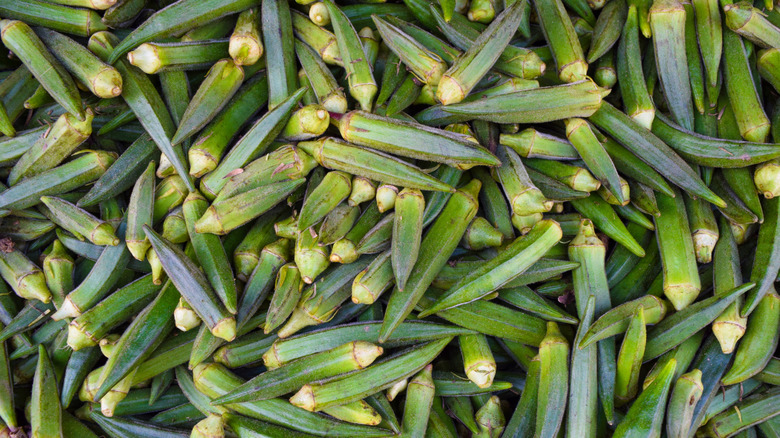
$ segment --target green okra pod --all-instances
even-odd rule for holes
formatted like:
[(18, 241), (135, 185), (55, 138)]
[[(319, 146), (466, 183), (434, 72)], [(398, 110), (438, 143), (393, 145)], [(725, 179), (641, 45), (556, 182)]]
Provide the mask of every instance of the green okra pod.
[(520, 23), (519, 18), (522, 13), (522, 3), (518, 3), (507, 8), (497, 16), (473, 43), (466, 52), (457, 58), (441, 78), (441, 82), (436, 89), (436, 98), (444, 105), (461, 102), (473, 89), (500, 57)]
[(328, 407), (361, 399), (369, 393), (385, 389), (400, 379), (410, 377), (420, 370), (445, 347), (452, 338), (446, 338), (436, 341), (432, 341), (404, 351), (393, 357), (353, 373), (346, 377), (335, 382), (306, 384), (289, 400), (292, 404), (310, 411), (317, 411)]
[(274, 285), (274, 293), (270, 301), (269, 308), (264, 329), (264, 333), (269, 334), (278, 327), (290, 316), (301, 297), (301, 293), (303, 284), (298, 268), (293, 264), (286, 264), (280, 268), (277, 274)]
[[(122, 97), (136, 115), (141, 123), (165, 156), (170, 161), (179, 176), (183, 178), (188, 189), (194, 190), (194, 186), (186, 169), (183, 151), (180, 146), (173, 146), (169, 139), (173, 135), (175, 128), (171, 116), (159, 94), (148, 77), (130, 66), (126, 61), (122, 60), (115, 65), (121, 74), (124, 82)], [(92, 36), (88, 44), (88, 48), (104, 60), (109, 60), (110, 53), (117, 43), (117, 37), (107, 32), (99, 32)]]
[(693, 130), (693, 115), (692, 94), (688, 66), (688, 60), (685, 48), (685, 29), (686, 11), (681, 3), (675, 0), (667, 0), (660, 2), (654, 2), (649, 12), (650, 25), (653, 29), (653, 42), (658, 76), (663, 86), (669, 108), (674, 118), (680, 125), (689, 130)]
[(154, 172), (155, 164), (152, 160), (148, 165), (146, 169), (135, 182), (128, 205), (127, 220), (127, 230), (125, 236), (125, 242), (128, 249), (135, 259), (143, 262), (147, 252), (151, 245), (143, 228), (144, 225), (152, 225), (153, 221), (155, 182), (155, 177)]
[(701, 370), (695, 369), (690, 372), (684, 374), (676, 381), (672, 390), (668, 406), (666, 422), (666, 430), (669, 437), (687, 437), (690, 429), (694, 409), (702, 394), (703, 388), (701, 381)]
[(36, 30), (37, 34), (52, 53), (74, 77), (74, 79), (84, 86), (97, 97), (108, 99), (119, 96), (122, 92), (122, 78), (119, 72), (114, 67), (107, 65), (85, 47), (68, 37), (52, 30), (41, 28)]
[(615, 398), (618, 405), (624, 405), (635, 397), (638, 391), (639, 375), (646, 342), (646, 331), (643, 307), (639, 306), (636, 310), (630, 321), (617, 358), (617, 362), (615, 380)]
[(575, 82), (585, 79), (588, 66), (579, 40), (576, 34), (570, 18), (566, 13), (562, 1), (547, 1), (535, 2), (536, 11), (545, 38), (548, 43), (554, 58), (560, 80), (564, 82)]
[(322, 1), (327, 7), (334, 30), (342, 63), (347, 73), (350, 94), (357, 100), (364, 111), (370, 111), (375, 96), (378, 90), (373, 74), (373, 69), (369, 63), (357, 33), (347, 17), (331, 0)]
[(267, 149), (270, 144), (283, 129), (287, 120), (306, 90), (302, 88), (293, 93), (282, 102), (278, 103), (274, 108), (256, 122), (220, 163), (218, 167), (201, 180), (200, 185), (201, 192), (210, 199), (216, 197), (225, 186), (236, 170), (244, 166)]
[(629, 409), (625, 417), (615, 430), (615, 437), (626, 437), (639, 435), (656, 436), (661, 434), (668, 395), (671, 389), (671, 385), (677, 365), (676, 360), (671, 359), (660, 372), (657, 379), (643, 391)]
[(411, 312), (434, 278), (436, 274), (444, 265), (465, 231), (468, 224), (475, 215), (478, 205), (476, 197), (481, 186), (478, 180), (473, 180), (450, 198), (445, 208), (423, 238), (420, 248), (419, 259), (428, 261), (424, 265), (416, 264), (411, 273), (406, 288), (402, 291), (396, 287), (392, 292), (384, 320), (380, 340), (384, 341)]
[(534, 436), (543, 437), (555, 437), (563, 421), (568, 394), (569, 384), (569, 344), (563, 336), (555, 322), (547, 322), (547, 334), (540, 344), (539, 353), (539, 364), (540, 370), (539, 374), (538, 401), (536, 412), (536, 431)]
[(51, 220), (58, 225), (71, 232), (78, 237), (85, 238), (96, 245), (105, 246), (103, 245), (115, 246), (119, 244), (120, 240), (115, 234), (113, 227), (108, 223), (97, 218), (88, 212), (62, 199), (54, 197), (42, 196), (41, 201), (47, 208)]
[(260, 12), (257, 8), (251, 8), (241, 12), (237, 20), (236, 26), (230, 38), (229, 52), (231, 56), (238, 65), (252, 65), (256, 63), (264, 53), (263, 43), (260, 36), (260, 20), (258, 16)]
[(190, 137), (202, 128), (214, 118), (230, 100), (240, 87), (245, 77), (243, 68), (231, 59), (223, 59), (215, 63), (210, 69), (197, 91), (193, 96), (180, 120), (176, 131), (171, 138), (171, 144), (175, 146)]
[(5, 46), (9, 48), (25, 65), (33, 75), (52, 97), (79, 120), (83, 120), (85, 115), (79, 94), (73, 79), (63, 66), (48, 49), (44, 43), (27, 24), (21, 21), (5, 19), (0, 22), (0, 35)]
[(208, 204), (204, 197), (197, 192), (190, 192), (183, 204), (183, 211), (189, 236), (198, 260), (215, 292), (226, 309), (234, 315), (237, 311), (237, 294), (236, 285), (224, 246), (218, 236), (211, 234), (204, 234), (195, 232), (195, 222), (204, 214)]
[[(388, 432), (384, 429), (360, 425), (352, 425), (314, 414), (294, 406), (284, 400), (278, 399), (270, 399), (256, 402), (231, 404), (226, 407), (242, 415), (269, 422), (309, 434), (323, 435), (342, 437), (358, 435), (370, 437), (382, 436)], [(243, 384), (243, 380), (218, 364), (211, 363), (198, 365), (193, 371), (193, 378), (196, 388), (202, 393), (211, 398), (216, 398), (229, 392)], [(286, 428), (281, 434), (289, 436), (289, 432)]]
[(229, 341), (235, 338), (236, 332), (236, 325), (235, 318), (227, 312), (221, 304), (208, 280), (199, 268), (178, 248), (163, 239), (146, 224), (144, 230), (153, 248), (160, 256), (160, 260), (164, 269), (182, 295), (189, 303), (215, 336)]
[(750, 61), (747, 56), (743, 42), (739, 35), (728, 29), (723, 30), (723, 76), (725, 88), (742, 137), (747, 140), (760, 143), (764, 142), (769, 134), (770, 122), (761, 104), (759, 93), (751, 73)]
[(188, 151), (190, 166), (190, 174), (194, 177), (200, 177), (215, 169), (225, 153), (230, 142), (238, 133), (244, 124), (254, 116), (263, 104), (267, 101), (268, 93), (268, 87), (265, 72), (260, 72), (246, 80), (223, 110), (201, 132)]
[(434, 86), (438, 85), (444, 73), (447, 68), (447, 64), (437, 55), (415, 40), (401, 29), (390, 23), (383, 20), (376, 16), (372, 17), (377, 27), (377, 29), (385, 42), (395, 55), (398, 56), (403, 63), (416, 78), (420, 82)]
[(422, 222), (425, 202), (421, 191), (412, 189), (404, 189), (398, 195), (396, 202), (391, 248), (391, 259), (396, 285), (402, 291), (417, 260), (422, 236)]
[(769, 292), (762, 298), (748, 319), (747, 329), (737, 348), (733, 365), (721, 379), (724, 385), (729, 385), (739, 383), (753, 376), (762, 370), (769, 361), (778, 343), (777, 327), (780, 327), (780, 318), (777, 309), (780, 304), (780, 298), (772, 287)]
[(679, 345), (702, 328), (714, 321), (736, 298), (754, 287), (754, 283), (746, 283), (722, 295), (713, 297), (700, 301), (681, 310), (666, 318), (652, 328), (648, 333), (644, 359), (646, 361), (659, 356), (664, 353)]
[(142, 44), (127, 54), (128, 62), (148, 74), (155, 74), (169, 71), (188, 70), (196, 70), (207, 67), (224, 58), (228, 53), (229, 40), (221, 39), (186, 42), (170, 42), (162, 43), (154, 42)]
[(448, 293), (438, 301), (436, 305), (422, 312), (419, 316), (425, 316), (479, 299), (501, 287), (515, 278), (538, 260), (549, 248), (560, 240), (562, 233), (559, 225), (553, 221), (543, 221), (534, 226), (530, 233), (517, 239), (510, 245), (497, 257), (492, 259), (468, 275), (464, 277), (449, 289)]
[(62, 423), (62, 408), (58, 391), (57, 380), (52, 362), (46, 349), (43, 345), (38, 345), (38, 359), (33, 382), (30, 411), (30, 420), (33, 437), (52, 437), (63, 436)]
[(665, 176), (671, 182), (695, 196), (699, 196), (719, 207), (725, 206), (725, 202), (707, 188), (705, 184), (692, 168), (670, 149), (664, 142), (608, 103), (604, 101), (598, 111), (588, 119), (645, 162)]
[[(344, 140), (360, 145), (380, 150), (380, 151), (407, 157), (444, 163), (464, 169), (479, 165), (497, 166), (498, 161), (490, 152), (468, 140), (464, 135), (425, 126), (417, 123), (407, 122), (380, 116), (361, 111), (354, 111), (339, 116), (332, 114), (331, 119), (338, 127)], [(419, 143), (412, 145), (402, 140), (411, 136), (419, 139)]]
[(664, 270), (664, 294), (677, 310), (681, 310), (694, 301), (699, 294), (701, 287), (695, 256), (693, 241), (682, 195), (678, 192), (674, 199), (662, 194), (657, 196), (658, 204), (661, 216), (654, 218), (657, 238)]
[(345, 374), (368, 367), (378, 357), (382, 354), (383, 349), (370, 343), (362, 341), (356, 341), (288, 363), (259, 375), (243, 384), (234, 390), (214, 400), (213, 404), (220, 405), (233, 403), (271, 399), (292, 391), (307, 383)]

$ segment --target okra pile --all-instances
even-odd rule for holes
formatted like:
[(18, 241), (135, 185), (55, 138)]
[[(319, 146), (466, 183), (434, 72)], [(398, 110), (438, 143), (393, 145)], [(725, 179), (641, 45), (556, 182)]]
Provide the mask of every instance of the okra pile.
[(117, 0), (0, 0), (0, 438), (432, 437), (631, 438), (780, 437), (780, 296), (775, 289), (780, 261), (780, 9), (771, 0), (352, 0)]

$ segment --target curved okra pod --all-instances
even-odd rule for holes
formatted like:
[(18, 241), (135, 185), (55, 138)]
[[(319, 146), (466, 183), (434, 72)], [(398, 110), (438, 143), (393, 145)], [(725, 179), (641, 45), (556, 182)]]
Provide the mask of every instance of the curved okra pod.
[(284, 322), (292, 313), (295, 307), (300, 300), (303, 284), (298, 268), (293, 264), (286, 264), (280, 268), (276, 276), (274, 287), (274, 293), (271, 298), (264, 328), (265, 335), (271, 333)]
[(405, 318), (411, 313), (414, 307), (428, 288), (438, 272), (446, 263), (469, 224), (475, 215), (478, 206), (477, 197), (481, 185), (478, 180), (473, 180), (454, 194), (429, 230), (423, 238), (420, 248), (419, 255), (419, 260), (426, 260), (425, 264), (416, 264), (411, 273), (405, 289), (401, 290), (396, 287), (392, 292), (385, 315), (380, 337), (380, 341), (385, 341)]
[(528, 128), (516, 134), (500, 134), (500, 138), (499, 143), (503, 145), (511, 148), (522, 157), (529, 158), (544, 158), (550, 160), (574, 160), (579, 158), (579, 155), (574, 147), (565, 139), (559, 138), (552, 135), (541, 132), (533, 128)]
[(615, 399), (618, 405), (624, 405), (633, 399), (636, 395), (638, 391), (639, 375), (646, 343), (646, 328), (643, 308), (641, 306), (637, 308), (632, 316), (618, 355), (616, 364), (615, 387)]
[(208, 67), (227, 56), (229, 42), (224, 39), (187, 42), (159, 42), (143, 43), (135, 49), (127, 54), (128, 62), (148, 74), (155, 74), (169, 71), (188, 70), (195, 70)]
[(614, 436), (622, 438), (633, 436), (660, 436), (662, 430), (668, 395), (670, 391), (677, 364), (676, 360), (672, 359), (666, 364), (652, 384), (645, 388), (630, 408), (621, 422), (615, 430)]
[(762, 298), (748, 319), (747, 329), (737, 348), (733, 365), (723, 377), (722, 381), (725, 386), (739, 383), (755, 375), (763, 369), (771, 358), (780, 338), (778, 331), (780, 327), (780, 297), (771, 287), (769, 292)]

